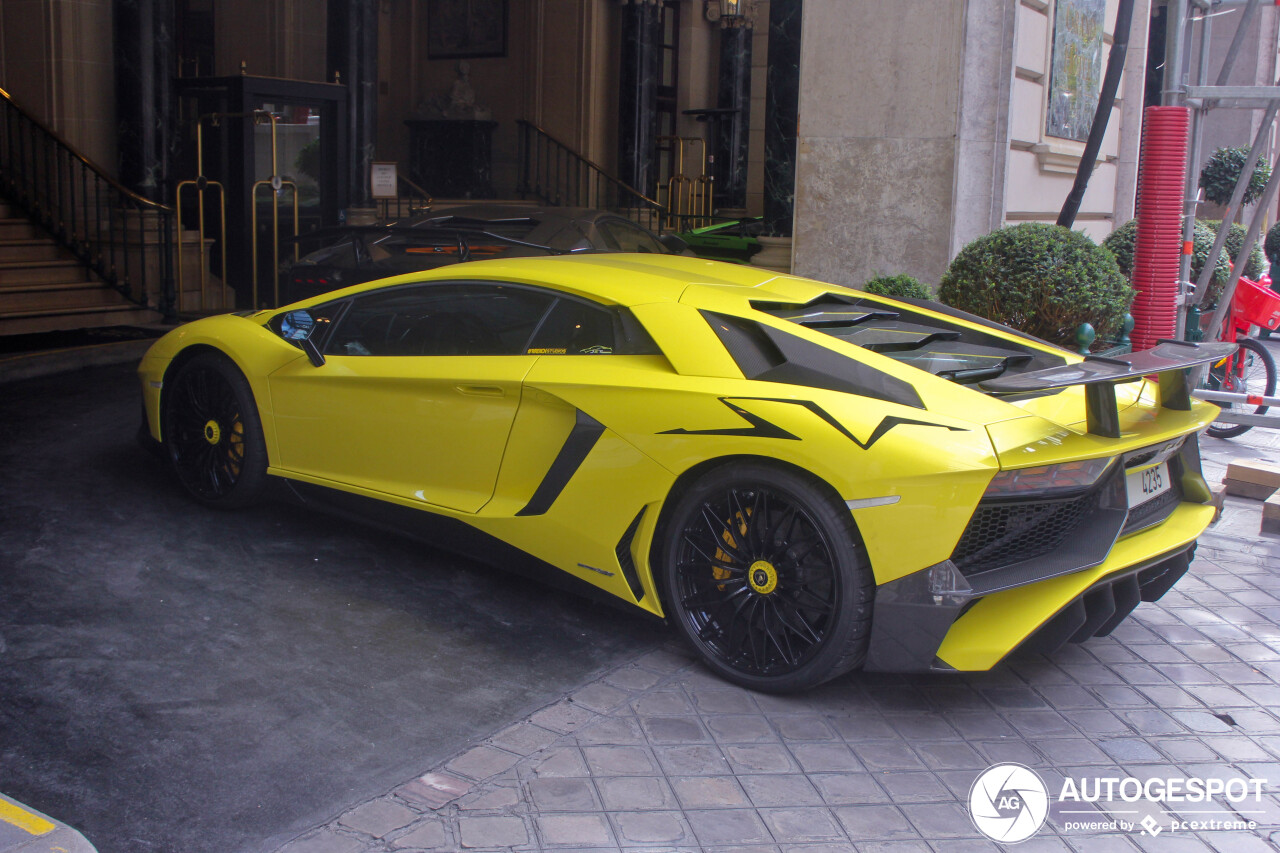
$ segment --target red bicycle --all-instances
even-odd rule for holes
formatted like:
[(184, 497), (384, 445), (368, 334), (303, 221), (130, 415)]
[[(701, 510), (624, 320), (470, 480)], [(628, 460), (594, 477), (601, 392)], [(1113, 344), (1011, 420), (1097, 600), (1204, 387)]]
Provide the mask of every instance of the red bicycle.
[[(1280, 326), (1280, 295), (1249, 279), (1241, 277), (1233, 296), (1230, 313), (1224, 324), (1220, 340), (1240, 344), (1235, 354), (1212, 366), (1202, 386), (1210, 390), (1250, 395), (1244, 404), (1216, 402), (1222, 409), (1248, 412), (1251, 405), (1253, 414), (1264, 414), (1269, 407), (1250, 398), (1273, 396), (1276, 390), (1276, 366), (1272, 355), (1260, 341), (1247, 337), (1253, 326), (1273, 330)], [(1228, 438), (1238, 436), (1251, 429), (1251, 425), (1215, 421), (1207, 430), (1208, 434), (1218, 438)]]

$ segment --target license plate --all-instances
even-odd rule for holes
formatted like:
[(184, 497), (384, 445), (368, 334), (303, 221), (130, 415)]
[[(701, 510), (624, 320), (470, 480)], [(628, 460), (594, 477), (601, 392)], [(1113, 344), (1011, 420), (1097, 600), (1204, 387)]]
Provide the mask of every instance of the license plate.
[(1126, 479), (1128, 502), (1130, 509), (1152, 499), (1169, 490), (1171, 484), (1169, 471), (1167, 462), (1156, 465), (1127, 475)]

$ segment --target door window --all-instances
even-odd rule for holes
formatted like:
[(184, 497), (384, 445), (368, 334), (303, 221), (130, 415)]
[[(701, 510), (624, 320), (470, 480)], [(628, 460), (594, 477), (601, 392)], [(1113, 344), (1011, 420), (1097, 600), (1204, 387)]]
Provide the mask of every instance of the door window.
[(328, 341), (325, 352), (336, 355), (411, 356), (512, 355), (525, 354), (531, 336), (556, 297), (550, 294), (519, 287), (482, 284), (444, 284), (397, 288), (355, 298)]

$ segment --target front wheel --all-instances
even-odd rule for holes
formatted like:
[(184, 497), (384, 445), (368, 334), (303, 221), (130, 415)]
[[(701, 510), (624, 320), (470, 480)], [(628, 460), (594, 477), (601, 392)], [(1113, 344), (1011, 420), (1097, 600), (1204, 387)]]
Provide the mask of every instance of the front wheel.
[[(1265, 346), (1256, 340), (1242, 339), (1238, 350), (1225, 365), (1210, 370), (1206, 382), (1209, 388), (1226, 392), (1269, 396), (1274, 395), (1276, 388), (1276, 366), (1273, 358)], [(1218, 438), (1229, 438), (1238, 436), (1251, 429), (1251, 425), (1214, 422), (1207, 430), (1209, 435)], [(1269, 407), (1263, 405), (1250, 408), (1247, 404), (1238, 406), (1230, 403), (1217, 403), (1221, 408), (1257, 414), (1264, 414)]]
[(204, 504), (222, 508), (236, 508), (248, 505), (261, 495), (266, 483), (267, 456), (261, 423), (249, 384), (237, 367), (227, 357), (215, 352), (202, 352), (181, 365), (173, 376), (165, 382), (162, 400), (162, 438), (164, 450), (178, 479), (192, 497)]
[(670, 618), (707, 667), (727, 680), (751, 689), (769, 692), (791, 692), (810, 688), (852, 669), (863, 661), (869, 640), (874, 583), (848, 509), (827, 485), (803, 474), (763, 464), (749, 463), (716, 468), (700, 478), (677, 499), (664, 525), (661, 567)]

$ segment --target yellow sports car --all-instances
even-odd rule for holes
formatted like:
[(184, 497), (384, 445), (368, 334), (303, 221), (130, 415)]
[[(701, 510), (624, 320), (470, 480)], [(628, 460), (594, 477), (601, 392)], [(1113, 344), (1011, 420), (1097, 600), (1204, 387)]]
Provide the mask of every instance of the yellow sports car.
[(1157, 599), (1186, 571), (1197, 537), (1213, 517), (1196, 438), (1218, 411), (1188, 397), (1186, 367), (1219, 359), (1231, 345), (1169, 343), (1120, 359), (1084, 358), (937, 303), (898, 301), (797, 277), (688, 257), (614, 254), (480, 261), (359, 285), (276, 310), (206, 318), (160, 338), (140, 363), (147, 440), (158, 443), (188, 493), (210, 506), (243, 507), (275, 476), (306, 501), (434, 538), (442, 546), (533, 562), (672, 622), (709, 668), (733, 682), (768, 692), (801, 690), (851, 670), (987, 670), (1023, 643), (1045, 650), (1112, 631), (1140, 601)]

